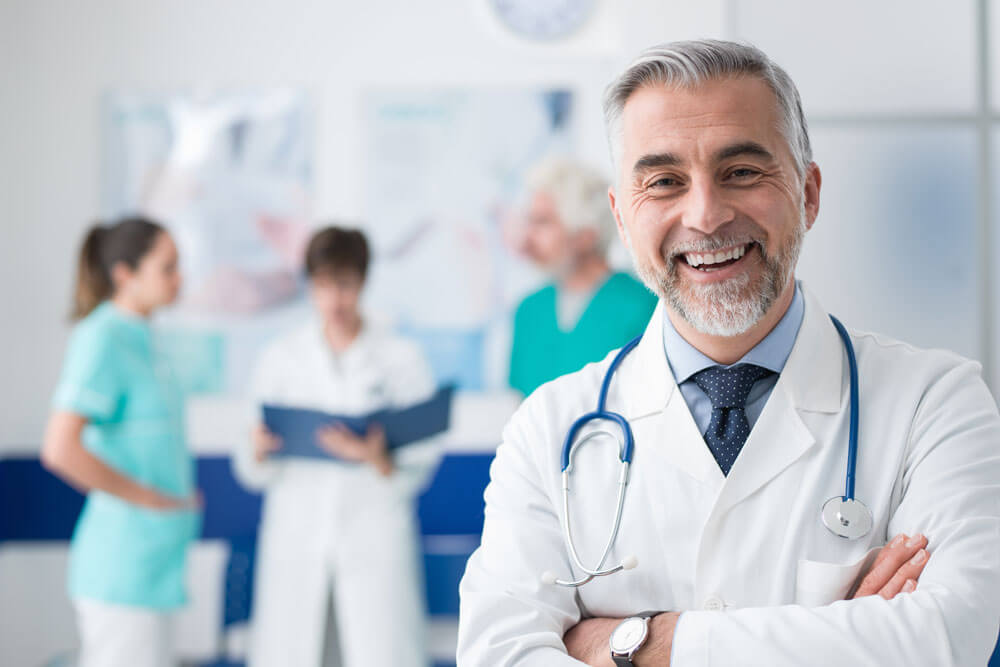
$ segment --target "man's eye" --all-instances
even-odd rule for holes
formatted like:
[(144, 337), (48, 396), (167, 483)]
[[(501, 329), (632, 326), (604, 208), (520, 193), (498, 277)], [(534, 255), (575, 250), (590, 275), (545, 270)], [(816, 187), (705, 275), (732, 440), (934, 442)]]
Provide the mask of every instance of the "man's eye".
[(730, 171), (730, 176), (737, 179), (744, 179), (751, 178), (759, 174), (759, 171), (749, 168), (738, 168)]
[(667, 176), (663, 176), (655, 179), (650, 182), (649, 187), (656, 188), (672, 187), (677, 185), (680, 183), (675, 178)]

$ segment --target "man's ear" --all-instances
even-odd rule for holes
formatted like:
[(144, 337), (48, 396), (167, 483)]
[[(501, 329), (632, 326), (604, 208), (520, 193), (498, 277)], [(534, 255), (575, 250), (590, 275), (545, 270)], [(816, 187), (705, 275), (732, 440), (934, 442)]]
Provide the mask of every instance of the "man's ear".
[(806, 225), (807, 229), (811, 229), (819, 213), (820, 199), (820, 192), (822, 180), (822, 176), (818, 165), (813, 161), (807, 168), (805, 176), (804, 191), (804, 205), (806, 217)]
[(616, 223), (616, 227), (619, 237), (625, 246), (630, 249), (630, 239), (627, 230), (624, 225), (620, 208), (617, 205), (614, 187), (609, 187), (608, 192), (609, 204), (613, 214)]

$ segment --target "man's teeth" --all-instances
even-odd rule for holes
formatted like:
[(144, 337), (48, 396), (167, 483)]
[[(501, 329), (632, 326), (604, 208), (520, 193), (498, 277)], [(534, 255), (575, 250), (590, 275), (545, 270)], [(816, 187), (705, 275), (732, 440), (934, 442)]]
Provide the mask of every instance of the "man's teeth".
[(684, 253), (685, 259), (690, 266), (697, 267), (703, 265), (710, 265), (741, 258), (749, 249), (751, 244), (747, 244), (715, 253)]

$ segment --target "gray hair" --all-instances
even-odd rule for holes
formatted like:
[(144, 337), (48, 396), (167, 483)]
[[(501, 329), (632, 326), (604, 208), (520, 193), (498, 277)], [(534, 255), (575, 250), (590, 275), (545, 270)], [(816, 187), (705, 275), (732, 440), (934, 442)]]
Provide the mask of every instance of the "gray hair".
[(612, 159), (617, 174), (623, 148), (622, 112), (627, 101), (637, 89), (652, 85), (678, 86), (692, 88), (707, 81), (730, 77), (752, 76), (764, 80), (775, 94), (781, 117), (779, 130), (786, 139), (801, 179), (812, 160), (812, 152), (806, 123), (799, 94), (793, 82), (786, 72), (759, 49), (750, 45), (726, 41), (707, 40), (681, 41), (656, 45), (645, 50), (606, 88), (604, 98), (604, 113)]
[(528, 191), (545, 193), (551, 198), (562, 222), (570, 230), (592, 229), (596, 232), (598, 250), (604, 254), (615, 235), (616, 225), (608, 203), (608, 180), (594, 169), (576, 160), (560, 156), (547, 156), (531, 167), (525, 177), (525, 183)]

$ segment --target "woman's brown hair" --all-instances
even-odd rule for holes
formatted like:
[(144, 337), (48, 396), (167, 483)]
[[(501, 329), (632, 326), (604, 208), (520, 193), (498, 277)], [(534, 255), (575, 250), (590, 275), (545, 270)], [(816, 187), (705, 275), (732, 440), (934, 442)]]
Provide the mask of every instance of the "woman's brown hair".
[(111, 273), (114, 266), (121, 261), (130, 268), (135, 269), (154, 244), (158, 236), (165, 231), (161, 225), (142, 217), (127, 217), (111, 225), (94, 224), (88, 231), (84, 239), (79, 255), (77, 277), (72, 313), (73, 319), (80, 319), (86, 316), (103, 301), (112, 297), (115, 291)]

